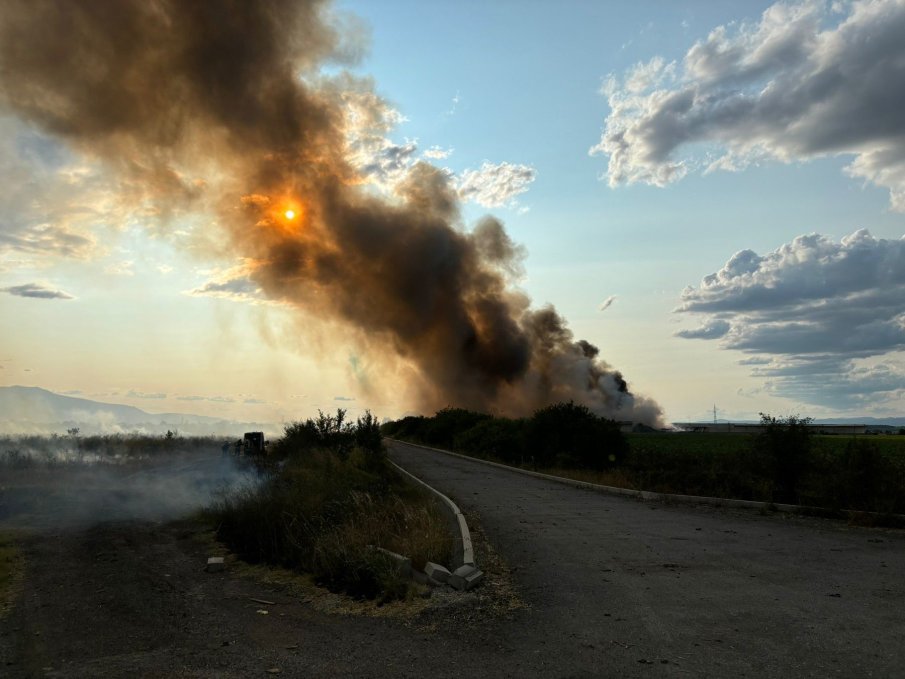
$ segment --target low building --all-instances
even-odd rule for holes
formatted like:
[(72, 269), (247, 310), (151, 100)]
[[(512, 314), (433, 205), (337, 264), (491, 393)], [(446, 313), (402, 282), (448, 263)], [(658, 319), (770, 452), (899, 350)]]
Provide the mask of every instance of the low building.
[[(756, 434), (762, 432), (764, 428), (761, 423), (703, 422), (693, 422), (691, 423), (673, 423), (679, 430), (688, 432)], [(867, 433), (867, 424), (827, 424), (811, 423), (806, 426), (812, 433), (826, 435), (862, 435)]]

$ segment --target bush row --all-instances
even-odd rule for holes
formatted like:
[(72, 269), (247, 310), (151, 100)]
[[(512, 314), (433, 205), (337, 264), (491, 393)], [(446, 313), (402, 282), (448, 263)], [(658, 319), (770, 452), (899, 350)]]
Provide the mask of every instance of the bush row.
[(510, 464), (527, 465), (539, 468), (557, 466), (600, 470), (620, 465), (629, 449), (617, 422), (598, 417), (586, 407), (569, 402), (552, 405), (539, 410), (530, 418), (510, 419), (454, 408), (441, 409), (434, 417), (409, 417), (383, 424), (382, 431), (385, 436), (413, 441), (433, 446), (449, 448), (482, 458), (493, 459)]

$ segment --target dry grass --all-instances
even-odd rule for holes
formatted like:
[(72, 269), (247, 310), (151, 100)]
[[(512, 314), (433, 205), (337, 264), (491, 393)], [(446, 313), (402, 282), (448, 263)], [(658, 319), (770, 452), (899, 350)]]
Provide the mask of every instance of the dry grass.
[(408, 484), (386, 463), (367, 455), (352, 454), (345, 458), (321, 449), (293, 456), (279, 472), (260, 486), (226, 496), (209, 512), (218, 527), (218, 538), (250, 563), (263, 563), (313, 575), (316, 581), (332, 591), (342, 591), (355, 597), (385, 602), (408, 597), (409, 580), (399, 575), (395, 562), (375, 547), (380, 547), (409, 557), (417, 568), (429, 561), (448, 563), (453, 543), (445, 518), (432, 497)]

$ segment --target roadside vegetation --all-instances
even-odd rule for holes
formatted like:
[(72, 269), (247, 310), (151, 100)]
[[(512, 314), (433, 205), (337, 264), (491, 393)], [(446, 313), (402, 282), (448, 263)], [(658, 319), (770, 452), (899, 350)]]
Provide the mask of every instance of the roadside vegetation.
[(335, 592), (385, 602), (411, 595), (411, 580), (399, 573), (397, 563), (377, 547), (410, 557), (415, 568), (422, 568), (427, 561), (448, 564), (453, 543), (445, 515), (428, 494), (404, 481), (387, 460), (377, 421), (368, 413), (354, 423), (347, 422), (341, 409), (333, 416), (320, 413), (318, 418), (286, 425), (283, 437), (271, 444), (265, 463), (265, 477), (261, 484), (228, 493), (207, 511), (217, 527), (217, 538), (247, 562), (270, 564), (313, 575), (316, 582)]
[(447, 449), (480, 458), (600, 484), (665, 493), (729, 498), (820, 507), (833, 512), (844, 510), (884, 515), (905, 514), (905, 436), (816, 436), (808, 427), (808, 418), (762, 416), (762, 430), (758, 435), (678, 432), (622, 433), (616, 423), (597, 417), (583, 407), (570, 403), (549, 406), (524, 419), (509, 419), (458, 409), (444, 409), (432, 417), (408, 417), (382, 425), (385, 436)]

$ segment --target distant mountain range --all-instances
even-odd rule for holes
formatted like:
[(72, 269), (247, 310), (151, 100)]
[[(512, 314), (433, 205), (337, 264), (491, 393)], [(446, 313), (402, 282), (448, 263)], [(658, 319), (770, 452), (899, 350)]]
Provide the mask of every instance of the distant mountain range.
[(82, 434), (141, 432), (160, 435), (168, 430), (190, 435), (223, 435), (236, 436), (245, 431), (275, 432), (278, 427), (271, 423), (248, 423), (206, 416), (176, 413), (149, 413), (133, 406), (105, 403), (57, 394), (38, 387), (9, 386), (0, 388), (0, 434), (38, 434), (65, 433), (67, 429), (77, 427)]

